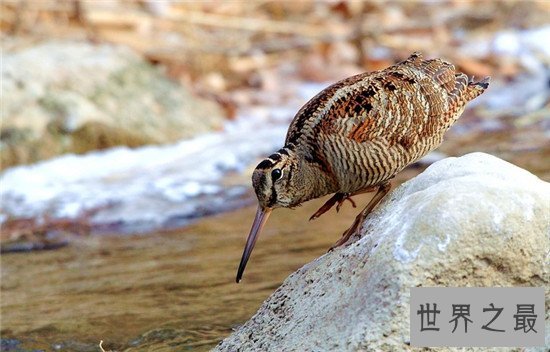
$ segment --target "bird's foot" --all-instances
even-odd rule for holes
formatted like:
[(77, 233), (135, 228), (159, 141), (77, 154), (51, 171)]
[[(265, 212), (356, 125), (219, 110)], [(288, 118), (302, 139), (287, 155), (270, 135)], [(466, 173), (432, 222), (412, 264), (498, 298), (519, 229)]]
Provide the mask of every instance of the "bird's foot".
[(310, 221), (316, 219), (329, 210), (336, 204), (336, 210), (338, 213), (342, 205), (346, 200), (350, 201), (354, 209), (356, 206), (355, 202), (354, 202), (349, 193), (336, 193), (320, 208), (310, 217)]
[(365, 208), (358, 214), (353, 223), (343, 234), (341, 238), (331, 247), (329, 248), (328, 252), (329, 252), (340, 246), (344, 244), (348, 241), (350, 237), (358, 233), (362, 224), (368, 215), (380, 201), (389, 191), (391, 188), (390, 182), (386, 182), (376, 187), (377, 191), (373, 198), (369, 202)]
[(329, 248), (328, 252), (330, 252), (344, 244), (348, 241), (351, 236), (355, 235), (358, 231), (359, 226), (363, 221), (363, 219), (359, 219), (361, 215), (360, 213), (359, 215), (355, 220), (351, 227), (346, 230), (343, 234), (341, 238)]

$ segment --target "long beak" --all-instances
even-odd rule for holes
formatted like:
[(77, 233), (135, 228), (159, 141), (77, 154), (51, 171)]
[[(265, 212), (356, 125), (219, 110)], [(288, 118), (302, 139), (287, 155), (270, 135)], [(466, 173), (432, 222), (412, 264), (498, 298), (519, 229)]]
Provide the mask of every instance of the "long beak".
[(239, 266), (236, 278), (236, 282), (239, 283), (241, 279), (247, 263), (256, 242), (257, 238), (268, 218), (271, 213), (272, 209), (267, 208), (263, 209), (260, 205), (257, 210), (253, 224), (250, 232), (248, 236), (247, 241), (243, 253)]

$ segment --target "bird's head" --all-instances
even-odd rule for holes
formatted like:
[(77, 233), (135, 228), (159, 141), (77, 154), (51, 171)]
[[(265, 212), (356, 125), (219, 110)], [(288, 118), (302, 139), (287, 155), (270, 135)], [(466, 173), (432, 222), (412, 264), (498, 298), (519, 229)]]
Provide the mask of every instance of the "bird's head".
[(282, 148), (278, 152), (271, 155), (259, 163), (253, 172), (252, 179), (253, 186), (259, 202), (257, 211), (243, 254), (239, 267), (236, 281), (239, 282), (256, 241), (272, 210), (279, 207), (291, 207), (300, 203), (293, 185), (294, 181), (293, 177), (296, 173), (298, 165), (295, 154), (287, 148)]
[(294, 195), (292, 185), (294, 181), (292, 177), (296, 170), (297, 166), (295, 159), (294, 154), (286, 149), (281, 149), (280, 151), (271, 155), (259, 163), (255, 169), (252, 176), (252, 182), (260, 207), (264, 209), (272, 209), (280, 207), (292, 207), (297, 201), (295, 193)]

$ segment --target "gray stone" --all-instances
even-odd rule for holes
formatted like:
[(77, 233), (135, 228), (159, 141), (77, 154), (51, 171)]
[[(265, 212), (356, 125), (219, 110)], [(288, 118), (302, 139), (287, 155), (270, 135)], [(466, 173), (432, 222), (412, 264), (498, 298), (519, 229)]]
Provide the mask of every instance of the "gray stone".
[[(352, 238), (350, 243), (309, 263), (288, 277), (279, 289), (270, 296), (252, 318), (217, 346), (216, 351), (409, 351), (409, 310), (410, 288), (420, 286), (546, 286), (547, 308), (549, 295), (548, 255), (550, 247), (550, 185), (524, 170), (497, 158), (483, 153), (474, 153), (458, 158), (449, 158), (436, 162), (424, 172), (393, 191), (365, 221), (359, 238)], [(550, 328), (547, 309), (546, 332)]]
[(13, 53), (3, 53), (2, 78), (1, 87), (3, 94), (0, 146), (3, 167), (36, 161), (67, 152), (81, 153), (96, 149), (101, 149), (117, 145), (137, 146), (147, 144), (158, 144), (172, 142), (220, 127), (222, 123), (222, 111), (215, 103), (193, 96), (189, 90), (164, 76), (159, 69), (151, 65), (128, 48), (108, 45), (97, 45), (81, 42), (50, 42)]

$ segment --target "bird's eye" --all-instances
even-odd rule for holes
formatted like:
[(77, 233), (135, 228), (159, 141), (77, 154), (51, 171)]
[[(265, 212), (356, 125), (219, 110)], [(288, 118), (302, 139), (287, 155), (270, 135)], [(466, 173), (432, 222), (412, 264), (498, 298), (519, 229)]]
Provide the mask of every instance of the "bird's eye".
[(271, 177), (273, 182), (274, 182), (279, 179), (282, 175), (282, 171), (279, 169), (274, 169), (271, 173)]

